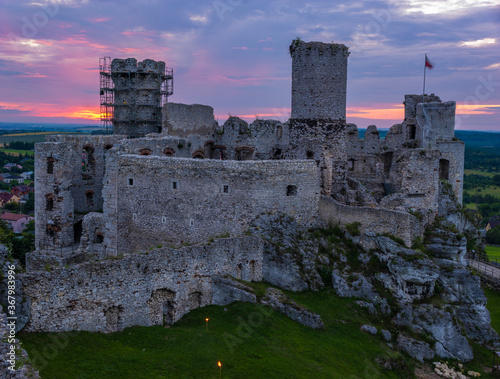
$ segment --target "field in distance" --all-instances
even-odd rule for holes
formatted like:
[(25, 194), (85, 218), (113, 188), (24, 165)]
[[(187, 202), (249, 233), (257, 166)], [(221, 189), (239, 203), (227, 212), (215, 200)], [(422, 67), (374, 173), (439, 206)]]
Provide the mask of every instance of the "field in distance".
[(65, 132), (49, 131), (44, 132), (35, 132), (13, 133), (5, 134), (0, 136), (0, 145), (3, 147), (6, 143), (17, 142), (15, 141), (24, 142), (28, 142), (32, 143), (43, 142), (45, 141), (45, 136), (49, 135), (70, 134), (77, 134), (74, 132)]

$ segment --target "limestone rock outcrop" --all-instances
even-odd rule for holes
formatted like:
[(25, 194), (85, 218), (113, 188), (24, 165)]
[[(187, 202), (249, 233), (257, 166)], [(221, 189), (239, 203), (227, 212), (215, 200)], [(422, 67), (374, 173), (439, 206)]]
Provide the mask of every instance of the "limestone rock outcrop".
[(304, 325), (314, 329), (323, 329), (324, 325), (320, 316), (312, 312), (306, 308), (296, 303), (279, 290), (274, 288), (268, 288), (265, 293), (265, 295), (260, 302), (265, 305), (268, 305), (275, 310)]

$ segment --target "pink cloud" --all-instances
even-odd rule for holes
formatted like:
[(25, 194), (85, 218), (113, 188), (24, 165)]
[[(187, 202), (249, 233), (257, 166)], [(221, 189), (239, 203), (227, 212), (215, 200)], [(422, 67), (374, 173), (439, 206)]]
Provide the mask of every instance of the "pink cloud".
[(96, 18), (90, 19), (90, 22), (95, 23), (105, 22), (110, 20), (110, 18), (106, 17), (102, 17), (100, 18)]
[(251, 48), (244, 46), (240, 47), (234, 47), (231, 49), (242, 50), (258, 50), (256, 49)]
[(47, 75), (43, 75), (38, 73), (23, 73), (25, 74), (18, 75), (18, 77), (35, 78), (44, 78), (48, 77)]
[(148, 36), (158, 36), (158, 32), (154, 31), (146, 30), (145, 28), (141, 27), (136, 27), (138, 28), (129, 29), (122, 32), (121, 33), (122, 35), (131, 36), (137, 35)]

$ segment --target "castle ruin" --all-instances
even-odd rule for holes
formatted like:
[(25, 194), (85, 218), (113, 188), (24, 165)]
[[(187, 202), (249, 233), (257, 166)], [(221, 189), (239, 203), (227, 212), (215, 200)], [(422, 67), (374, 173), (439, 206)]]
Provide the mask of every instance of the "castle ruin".
[[(114, 59), (107, 74), (113, 84), (113, 135), (49, 136), (35, 148), (36, 251), (26, 256), (27, 274), (24, 291), (30, 302), (30, 319), (26, 326), (27, 331), (65, 331), (74, 329), (110, 332), (134, 325), (171, 324), (193, 308), (214, 303), (216, 278), (227, 275), (250, 281), (269, 280), (265, 244), (259, 237), (248, 235), (251, 224), (262, 215), (288, 215), (305, 227), (318, 227), (333, 223), (347, 224), (357, 221), (363, 233), (389, 233), (404, 240), (409, 246), (434, 219), (438, 208), (438, 189), (440, 180), (448, 182), (459, 201), (462, 196), (464, 144), (454, 137), (455, 101), (443, 102), (436, 95), (405, 95), (405, 119), (392, 127), (384, 139), (380, 139), (377, 127), (369, 126), (362, 140), (355, 124), (346, 124), (346, 96), (348, 48), (343, 45), (295, 40), (290, 47), (292, 62), (292, 113), (289, 122), (257, 119), (251, 124), (232, 116), (222, 125), (217, 124), (210, 106), (169, 103), (164, 100), (172, 93), (173, 74), (163, 62)], [(46, 267), (65, 267), (50, 271)]]

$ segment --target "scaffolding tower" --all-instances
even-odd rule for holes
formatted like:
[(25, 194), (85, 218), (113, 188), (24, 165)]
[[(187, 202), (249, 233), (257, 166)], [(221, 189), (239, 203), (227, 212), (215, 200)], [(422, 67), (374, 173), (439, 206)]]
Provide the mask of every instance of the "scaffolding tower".
[(112, 129), (114, 116), (114, 87), (112, 78), (111, 73), (111, 57), (104, 57), (99, 59), (100, 85), (100, 120), (101, 126), (104, 130), (108, 131)]
[(172, 95), (173, 95), (173, 68), (166, 68), (164, 76), (162, 81), (161, 88), (161, 107), (163, 107), (168, 101), (168, 97)]

